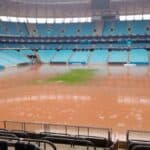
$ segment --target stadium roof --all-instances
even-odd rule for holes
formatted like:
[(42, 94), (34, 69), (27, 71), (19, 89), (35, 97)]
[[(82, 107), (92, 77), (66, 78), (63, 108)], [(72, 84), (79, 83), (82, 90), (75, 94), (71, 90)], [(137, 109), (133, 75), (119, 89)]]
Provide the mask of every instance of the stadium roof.
[(43, 18), (41, 17), (50, 18), (62, 18), (77, 17), (81, 17), (110, 16), (126, 15), (145, 14), (150, 14), (150, 0), (0, 0), (0, 12), (1, 16), (6, 16), (27, 17), (32, 17)]

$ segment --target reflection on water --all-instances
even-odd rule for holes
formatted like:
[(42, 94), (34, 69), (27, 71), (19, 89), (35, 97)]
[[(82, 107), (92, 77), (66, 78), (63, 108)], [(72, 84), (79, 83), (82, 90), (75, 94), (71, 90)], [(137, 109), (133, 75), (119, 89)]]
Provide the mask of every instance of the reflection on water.
[(138, 105), (150, 105), (150, 98), (140, 97), (136, 96), (138, 97), (134, 96), (135, 97), (129, 96), (127, 96), (123, 97), (125, 96), (120, 96), (117, 100), (118, 103), (120, 104), (135, 105), (135, 104)]
[(70, 69), (83, 68), (88, 69), (86, 68), (96, 69), (98, 74), (102, 76), (117, 75), (129, 75), (138, 77), (139, 76), (150, 76), (150, 67), (146, 66), (131, 66), (133, 67), (125, 66), (83, 66), (67, 66), (69, 65), (63, 66), (64, 65), (60, 66), (51, 65), (45, 64), (47, 65), (28, 66), (24, 67), (14, 67), (10, 68), (0, 71), (0, 77), (4, 77), (18, 74), (21, 74), (32, 71), (32, 73), (36, 72), (38, 74), (45, 75), (49, 74), (53, 74), (62, 73), (68, 71)]

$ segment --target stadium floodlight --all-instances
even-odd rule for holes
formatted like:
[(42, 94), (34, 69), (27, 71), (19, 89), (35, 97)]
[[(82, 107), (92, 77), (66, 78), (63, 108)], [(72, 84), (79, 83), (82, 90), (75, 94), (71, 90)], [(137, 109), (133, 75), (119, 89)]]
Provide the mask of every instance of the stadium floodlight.
[(30, 18), (26, 17), (28, 18), (22, 17), (14, 17), (0, 16), (0, 20), (2, 21), (9, 22), (24, 22), (33, 23), (37, 23), (42, 24), (47, 23), (51, 24), (56, 23), (60, 24), (63, 23), (79, 23), (90, 22), (92, 21), (92, 17), (83, 17), (67, 18), (32, 18), (28, 17)]
[(134, 20), (142, 20), (143, 16), (142, 18), (142, 15), (134, 15)]
[(122, 16), (119, 16), (119, 20), (121, 21), (125, 21), (125, 20), (129, 21), (136, 20), (150, 20), (150, 14), (142, 14), (144, 15), (140, 14), (138, 15), (130, 15), (124, 16), (126, 15)]
[(37, 21), (37, 19), (35, 18), (27, 18), (27, 21), (30, 23), (36, 23)]
[(74, 23), (78, 23), (79, 22), (79, 18), (72, 18), (72, 22)]
[(43, 24), (46, 23), (46, 18), (37, 18), (37, 23)]
[(150, 20), (150, 14), (144, 14), (143, 17), (144, 20)]
[(87, 22), (87, 18), (83, 17), (81, 18), (79, 18), (79, 22), (83, 23), (86, 22)]
[(134, 15), (127, 15), (126, 18), (126, 20), (130, 21), (134, 20)]
[(73, 18), (65, 18), (64, 21), (64, 23), (71, 23), (73, 20)]
[(7, 16), (0, 16), (1, 21), (8, 22), (9, 20)]
[(34, 0), (36, 1), (30, 0), (9, 0), (13, 2), (17, 2), (21, 3), (19, 2), (26, 4), (39, 4), (54, 5), (61, 5), (76, 4), (89, 4), (91, 0), (43, 0), (45, 1), (41, 0)]
[(17, 22), (18, 21), (16, 17), (8, 17), (8, 20), (11, 22)]
[(126, 16), (119, 16), (120, 21), (125, 21), (126, 20)]
[(63, 23), (64, 22), (64, 18), (55, 18), (55, 23)]
[(47, 18), (47, 23), (52, 24), (55, 22), (54, 18)]
[(17, 18), (18, 22), (24, 23), (27, 22), (27, 18), (21, 17), (19, 17)]
[(87, 22), (92, 22), (92, 17), (87, 17)]

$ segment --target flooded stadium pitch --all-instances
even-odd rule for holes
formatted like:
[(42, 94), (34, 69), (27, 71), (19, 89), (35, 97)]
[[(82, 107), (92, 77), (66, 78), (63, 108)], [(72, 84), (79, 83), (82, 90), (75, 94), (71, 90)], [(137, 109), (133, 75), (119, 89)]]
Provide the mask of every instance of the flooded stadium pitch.
[[(129, 129), (144, 130), (149, 130), (150, 122), (149, 116), (150, 112), (150, 68), (146, 66), (136, 67), (110, 66), (93, 66), (96, 70), (95, 75), (86, 83), (72, 85), (70, 84), (65, 84), (61, 82), (44, 83), (40, 84), (41, 81), (48, 77), (54, 77), (70, 70), (70, 67), (62, 66), (57, 66), (43, 65), (41, 66), (33, 66), (18, 68), (10, 68), (0, 72), (0, 120), (22, 121), (29, 122), (39, 122), (52, 123), (87, 126), (112, 128), (115, 131), (121, 133)], [(39, 81), (39, 85), (34, 83), (34, 80)]]

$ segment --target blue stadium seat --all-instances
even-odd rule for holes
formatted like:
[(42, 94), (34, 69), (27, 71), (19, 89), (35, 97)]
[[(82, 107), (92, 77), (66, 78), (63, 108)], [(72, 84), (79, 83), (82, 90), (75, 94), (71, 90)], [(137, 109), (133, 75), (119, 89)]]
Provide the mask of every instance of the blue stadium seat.
[(127, 63), (128, 61), (128, 52), (123, 50), (121, 51), (114, 51), (114, 50), (110, 52), (109, 55), (109, 63)]
[(51, 62), (56, 63), (68, 63), (68, 61), (73, 52), (72, 50), (61, 50), (57, 52), (55, 56), (51, 61)]
[(106, 21), (104, 22), (103, 35), (109, 36), (111, 35), (115, 36), (113, 35), (143, 35), (148, 34), (150, 33), (149, 28), (147, 31), (147, 28), (149, 25), (148, 21)]
[(108, 50), (102, 49), (98, 49), (100, 50), (94, 50), (91, 55), (90, 59), (90, 63), (92, 64), (101, 63), (107, 63), (108, 55)]
[(78, 51), (74, 52), (74, 53), (69, 61), (70, 64), (79, 64), (77, 63), (83, 64), (87, 64), (90, 52), (88, 51)]
[(29, 34), (27, 27), (25, 23), (17, 23), (17, 25), (18, 31), (20, 36), (28, 36)]
[(26, 50), (28, 49), (24, 50), (20, 50), (20, 54), (21, 53), (24, 55), (34, 55), (34, 52), (31, 50)]
[(38, 52), (40, 60), (42, 61), (40, 62), (46, 63), (50, 63), (51, 60), (56, 53), (58, 51), (54, 50), (39, 50)]
[(38, 30), (38, 34), (43, 37), (48, 36), (48, 27), (46, 23), (44, 24), (36, 24), (37, 30)]
[(0, 64), (6, 67), (15, 66), (21, 64), (27, 63), (30, 64), (31, 62), (28, 58), (19, 53), (18, 51), (14, 50), (1, 50), (0, 53)]
[(81, 25), (80, 35), (83, 36), (92, 36), (94, 32), (95, 26), (95, 24), (93, 23), (81, 23), (80, 27)]
[(0, 34), (3, 35), (8, 35), (13, 36), (11, 35), (16, 36), (28, 36), (28, 31), (25, 23), (20, 23), (6, 22), (0, 22)]
[(144, 49), (132, 49), (130, 52), (130, 63), (133, 64), (149, 64), (148, 55), (148, 51)]

